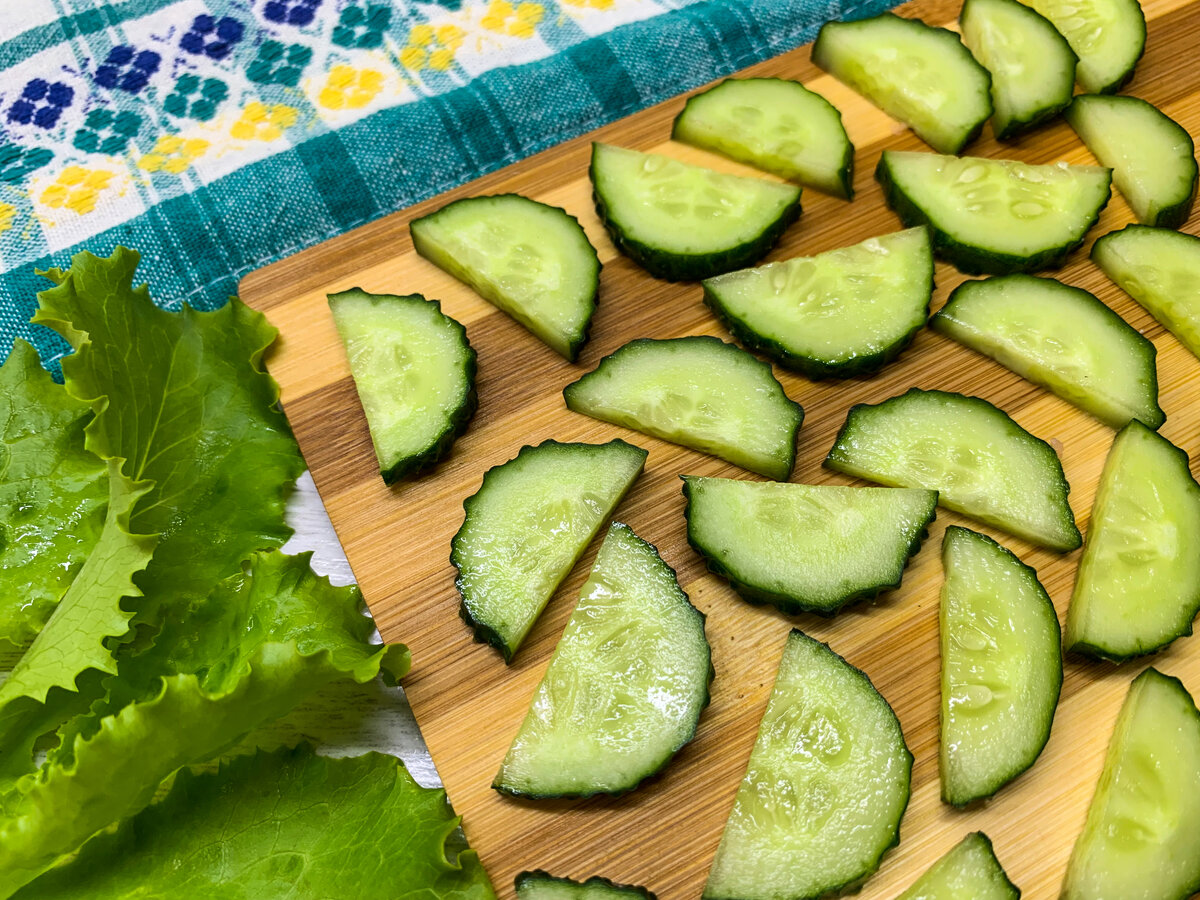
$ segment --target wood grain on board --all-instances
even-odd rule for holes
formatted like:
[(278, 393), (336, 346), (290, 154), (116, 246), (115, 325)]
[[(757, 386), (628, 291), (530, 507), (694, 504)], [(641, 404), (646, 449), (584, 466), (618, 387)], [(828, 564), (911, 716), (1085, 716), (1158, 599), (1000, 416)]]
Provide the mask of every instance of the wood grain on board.
[[(985, 805), (958, 812), (940, 802), (937, 770), (939, 545), (945, 524), (960, 523), (988, 532), (1036, 568), (1062, 616), (1067, 607), (1079, 554), (1049, 553), (943, 510), (898, 590), (829, 620), (784, 614), (744, 603), (705, 567), (686, 542), (679, 473), (755, 477), (719, 460), (567, 411), (559, 391), (631, 338), (724, 333), (702, 304), (699, 286), (657, 281), (616, 253), (594, 214), (586, 172), (591, 139), (656, 151), (730, 172), (750, 170), (667, 140), (681, 96), (252, 273), (242, 281), (241, 296), (281, 330), (268, 367), (281, 386), (283, 405), (362, 589), (385, 637), (410, 645), (415, 665), (404, 686), (452, 802), (500, 893), (508, 898), (515, 873), (533, 867), (579, 878), (597, 874), (650, 887), (663, 900), (698, 897), (744, 767), (789, 628), (799, 626), (865, 670), (895, 708), (916, 761), (901, 842), (860, 894), (869, 900), (892, 898), (969, 830), (986, 830), (1009, 874), (1031, 900), (1056, 897), (1071, 846), (1081, 827), (1120, 701), (1145, 662), (1118, 667), (1069, 659), (1052, 738), (1037, 765)], [(707, 620), (717, 676), (696, 737), (658, 779), (619, 799), (539, 802), (503, 798), (489, 786), (572, 608), (595, 553), (594, 545), (560, 589), (509, 668), (492, 648), (475, 643), (460, 618), (448, 546), (462, 519), (462, 500), (477, 490), (484, 471), (543, 439), (602, 442), (618, 435), (650, 450), (647, 469), (616, 514), (659, 549)], [(326, 303), (326, 294), (354, 286), (377, 292), (426, 294), (465, 325), (479, 356), (480, 410), (467, 433), (432, 475), (388, 489), (379, 478), (366, 425)], [(599, 309), (578, 365), (570, 365), (493, 307), (413, 252), (407, 223), (454, 198), (511, 190), (560, 206), (579, 217), (604, 262)], [(1084, 529), (1113, 431), (1001, 367), (925, 329), (898, 361), (871, 379), (817, 383), (777, 370), (787, 392), (806, 408), (793, 482), (845, 484), (852, 480), (822, 469), (821, 462), (851, 404), (884, 400), (914, 385), (984, 396), (1060, 450), (1079, 526)], [(839, 107), (857, 151), (853, 204), (805, 191), (804, 214), (769, 258), (809, 255), (900, 228), (871, 176), (883, 148), (927, 149), (917, 138), (811, 64), (807, 46), (757, 65), (743, 74), (798, 78)], [(1148, 0), (1149, 47), (1128, 92), (1143, 97), (1200, 135), (1200, 2)], [(1200, 362), (1086, 260), (1090, 239), (1057, 276), (1094, 292), (1157, 344), (1165, 436), (1200, 459)], [(1060, 121), (1014, 144), (1000, 145), (987, 133), (968, 153), (1036, 162), (1094, 162), (1067, 126)], [(1200, 639), (1182, 639), (1151, 661), (1200, 695)], [(898, 11), (937, 24), (952, 24), (958, 5), (940, 0), (916, 0)], [(1114, 195), (1092, 238), (1133, 221), (1125, 202)], [(934, 309), (964, 277), (939, 263)], [(1196, 215), (1184, 230), (1200, 231)]]

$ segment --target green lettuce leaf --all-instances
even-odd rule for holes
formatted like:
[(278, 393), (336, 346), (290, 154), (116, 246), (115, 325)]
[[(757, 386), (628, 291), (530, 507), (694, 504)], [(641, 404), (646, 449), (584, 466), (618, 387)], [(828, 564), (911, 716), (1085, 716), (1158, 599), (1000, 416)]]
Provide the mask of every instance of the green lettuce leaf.
[(305, 748), (235, 759), (213, 774), (181, 773), (167, 796), (118, 828), (91, 841), (71, 863), (42, 877), (16, 895), (21, 900), (117, 900), (121, 898), (178, 897), (193, 900), (271, 900), (278, 898), (351, 898), (362, 900), (491, 900), (495, 897), (474, 851), (462, 851), (455, 862), (448, 861), (446, 842), (458, 824), (442, 790), (420, 788), (397, 759), (379, 753), (344, 759), (324, 759)]
[(361, 596), (356, 587), (335, 587), (311, 571), (308, 554), (294, 557), (275, 552), (252, 556), (246, 570), (222, 583), (185, 618), (167, 623), (150, 650), (120, 660), (117, 677), (108, 680), (110, 694), (90, 716), (70, 724), (63, 741), (37, 773), (22, 779), (8, 816), (0, 823), (0, 897), (6, 898), (100, 830), (146, 807), (162, 782), (182, 767), (208, 761), (244, 739), (251, 731), (288, 713), (316, 690), (345, 678), (364, 684), (382, 671), (397, 679), (409, 669), (407, 648), (369, 643), (374, 624), (361, 613)]
[(84, 447), (84, 427), (92, 418), (92, 407), (70, 396), (64, 386), (55, 383), (42, 366), (33, 346), (18, 339), (0, 370), (0, 552), (0, 641), (23, 647), (37, 634), (75, 577), (96, 542), (104, 522), (109, 486), (105, 463)]
[(76, 352), (61, 362), (69, 393), (93, 406), (97, 414), (86, 430), (87, 447), (100, 457), (124, 459), (123, 473), (133, 481), (153, 481), (154, 487), (130, 515), (131, 531), (161, 536), (159, 548), (138, 582), (145, 595), (138, 616), (153, 623), (179, 613), (184, 606), (206, 596), (216, 582), (234, 573), (253, 551), (280, 546), (291, 534), (283, 519), (286, 497), (304, 465), (278, 404), (278, 387), (262, 368), (262, 356), (277, 334), (263, 317), (236, 300), (213, 312), (199, 312), (186, 306), (178, 313), (155, 307), (145, 286), (133, 287), (139, 254), (119, 246), (108, 259), (84, 252), (73, 257), (70, 270), (46, 273), (57, 285), (39, 294), (40, 308), (32, 321), (52, 327), (71, 343)]
[(62, 724), (77, 709), (65, 694), (77, 692), (77, 679), (88, 670), (115, 675), (118, 668), (108, 641), (125, 636), (133, 613), (122, 607), (122, 598), (140, 596), (131, 579), (150, 561), (156, 541), (152, 536), (131, 534), (128, 525), (131, 509), (150, 488), (148, 483), (132, 483), (120, 473), (117, 461), (107, 463), (111, 490), (104, 526), (94, 548), (46, 624), (0, 687), (0, 795), (11, 787), (13, 780), (33, 768), (33, 746), (41, 734)]

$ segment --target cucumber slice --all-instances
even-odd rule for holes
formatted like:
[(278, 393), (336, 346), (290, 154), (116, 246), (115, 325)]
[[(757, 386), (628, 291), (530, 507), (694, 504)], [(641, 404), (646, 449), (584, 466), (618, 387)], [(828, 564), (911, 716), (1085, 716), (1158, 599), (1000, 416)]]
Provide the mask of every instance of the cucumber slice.
[(709, 336), (695, 336), (665, 340), (635, 339), (600, 361), (598, 367), (563, 390), (568, 408), (600, 420), (630, 428), (713, 455), (770, 478), (786, 480), (794, 464), (796, 435), (803, 418), (803, 407), (788, 398), (769, 366), (736, 346)]
[(821, 29), (812, 49), (812, 61), (893, 117), (910, 126), (916, 134), (940, 152), (957, 153), (976, 136), (992, 112), (989, 75), (962, 44), (958, 35), (946, 29), (932, 27), (919, 20), (901, 18), (889, 12), (854, 22), (827, 22)]
[(1080, 85), (1089, 93), (1114, 93), (1132, 78), (1136, 65), (1143, 53), (1146, 39), (1146, 21), (1138, 0), (1029, 0), (1029, 5), (1053, 23), (1068, 42), (1078, 58), (1076, 77)]
[(799, 82), (775, 78), (729, 79), (689, 99), (673, 125), (672, 139), (708, 150), (844, 199), (853, 198), (853, 149), (837, 109), (820, 95), (805, 88)]
[(661, 156), (595, 143), (590, 170), (597, 212), (616, 246), (654, 276), (675, 281), (696, 280), (753, 264), (766, 255), (800, 213), (800, 189), (795, 186), (721, 173)]
[(909, 800), (912, 760), (894, 712), (865, 675), (826, 646), (795, 630), (790, 633), (768, 705), (703, 893), (705, 900), (805, 900), (853, 890), (876, 871), (884, 854), (899, 842), (899, 824)]
[(941, 704), (940, 768), (943, 800), (958, 807), (991, 795), (1035, 763), (1049, 737), (1063, 677), (1059, 626), (1056, 611), (1034, 570), (989, 537), (953, 525), (946, 530), (942, 549), (945, 578), (940, 600)]
[(736, 337), (748, 346), (811, 378), (844, 377), (871, 374), (899, 355), (926, 321), (933, 284), (933, 263), (927, 229), (917, 228), (869, 239), (856, 245), (805, 258), (797, 258), (704, 280), (705, 302)]
[(475, 387), (476, 355), (461, 324), (441, 312), (440, 303), (417, 294), (405, 296), (374, 295), (357, 288), (327, 296), (330, 309), (348, 357), (352, 374), (366, 417), (383, 479), (387, 484), (431, 468), (450, 448), (457, 437), (465, 431), (478, 403)]
[(1155, 430), (1166, 420), (1158, 402), (1155, 346), (1091, 293), (1050, 279), (1018, 274), (964, 283), (953, 292), (944, 307), (930, 320), (930, 327), (995, 360), (1117, 429), (1134, 417)]
[(749, 601), (772, 603), (787, 613), (812, 612), (831, 616), (847, 604), (899, 586), (908, 559), (917, 551), (936, 513), (937, 495), (935, 491), (806, 485), (683, 476), (689, 544), (706, 558), (710, 570), (729, 579), (736, 591)]
[(702, 613), (695, 609), (679, 586), (673, 570), (663, 562), (655, 548), (638, 538), (628, 526), (613, 522), (527, 714), (492, 786), (503, 793), (534, 797), (578, 797), (627, 792), (665, 767), (674, 754), (693, 737), (702, 710), (708, 704), (712, 669)]
[(965, 0), (959, 18), (963, 42), (991, 75), (991, 95), (995, 111), (992, 120), (994, 135), (1001, 140), (1011, 139), (1057, 116), (1071, 103), (1075, 84), (1076, 58), (1068, 43), (1049, 21), (1032, 9), (1014, 0)]
[(1134, 680), (1120, 712), (1082, 834), (1074, 847), (1061, 896), (1065, 900), (1092, 900), (1109, 897), (1124, 900), (1183, 900), (1200, 890), (1200, 849), (1196, 843), (1200, 828), (1200, 713), (1181, 682), (1150, 667)]
[(541, 870), (521, 872), (515, 879), (515, 888), (518, 900), (612, 900), (656, 900), (656, 895), (643, 887), (616, 883), (606, 878), (594, 876), (582, 882), (566, 878), (552, 876)]
[(472, 288), (570, 361), (574, 361), (586, 338), (599, 287), (600, 260), (578, 221), (563, 210), (514, 194), (459, 199), (409, 224), (415, 251)]
[(1019, 900), (1021, 893), (1009, 879), (996, 858), (990, 840), (980, 831), (968, 835), (920, 877), (898, 900)]
[(1104, 235), (1094, 243), (1090, 257), (1108, 276), (1145, 308), (1195, 355), (1200, 357), (1200, 238), (1172, 230), (1131, 224), (1123, 229)]
[(464, 500), (465, 520), (453, 540), (450, 560), (459, 573), (455, 583), (461, 597), (461, 615), (474, 629), (477, 639), (495, 646), (509, 662), (549, 600), (642, 471), (647, 452), (618, 439), (603, 445), (549, 441), (522, 448), (516, 457), (487, 471), (478, 492)]
[(1066, 621), (1066, 642), (1069, 650), (1118, 661), (1157, 651), (1178, 637), (1192, 634), (1192, 623), (1200, 606), (1200, 491), (1200, 487), (1191, 476), (1187, 454), (1159, 435), (1133, 420), (1118, 435), (1106, 459), (1091, 516), (1088, 535)]
[(883, 187), (887, 202), (907, 226), (929, 224), (935, 253), (968, 274), (1000, 274), (1032, 271), (1061, 264), (1070, 251), (1079, 246), (1109, 200), (1111, 172), (1106, 168), (1064, 165), (1029, 165), (1022, 162), (888, 150), (883, 153), (875, 175)]
[(1082, 543), (1067, 498), (1069, 491), (1058, 456), (1050, 445), (1021, 428), (1005, 413), (981, 398), (915, 388), (875, 405), (860, 404), (852, 407), (825, 462), (827, 468), (890, 486), (938, 490), (941, 505), (1046, 547), (1067, 552)]
[(1112, 168), (1114, 182), (1140, 222), (1146, 225), (1176, 228), (1188, 221), (1196, 189), (1198, 172), (1193, 139), (1178, 123), (1144, 100), (1125, 96), (1084, 95), (1076, 98), (1066, 113), (1067, 121), (1101, 164)]

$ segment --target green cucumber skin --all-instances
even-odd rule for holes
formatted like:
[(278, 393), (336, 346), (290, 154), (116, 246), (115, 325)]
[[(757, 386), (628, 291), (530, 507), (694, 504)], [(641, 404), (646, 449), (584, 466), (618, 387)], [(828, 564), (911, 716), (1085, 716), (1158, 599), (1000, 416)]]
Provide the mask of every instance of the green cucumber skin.
[[(1072, 102), (1072, 97), (1069, 93), (1065, 100), (1032, 112), (1028, 117), (1015, 117), (1007, 123), (1004, 128), (994, 133), (995, 138), (1000, 141), (1012, 141), (1024, 134), (1037, 128), (1061, 115)], [(1042, 21), (1057, 38), (1064, 52), (1077, 61), (1076, 54), (1050, 21), (1030, 6), (1022, 6), (1030, 15)], [(967, 9), (971, 4), (971, 0), (965, 0), (959, 16), (960, 24), (967, 13)]]
[(883, 592), (896, 589), (900, 586), (904, 569), (927, 537), (929, 525), (936, 519), (936, 501), (932, 506), (926, 525), (914, 538), (908, 547), (904, 562), (895, 582), (847, 594), (835, 607), (820, 607), (807, 605), (791, 596), (764, 590), (738, 580), (735, 574), (717, 560), (709, 556), (694, 538), (691, 517), (691, 486), (686, 476), (680, 475), (683, 485), (682, 491), (686, 502), (684, 514), (687, 525), (687, 537), (689, 545), (705, 560), (709, 571), (728, 581), (731, 587), (745, 600), (758, 605), (772, 605), (786, 614), (814, 613), (824, 618), (831, 618), (848, 606), (873, 599)]
[(566, 877), (552, 876), (543, 869), (520, 872), (514, 880), (514, 888), (519, 894), (523, 885), (527, 883), (552, 882), (581, 888), (596, 887), (615, 894), (626, 894), (639, 896), (645, 900), (658, 900), (653, 892), (642, 886), (619, 883), (601, 876), (592, 876), (581, 882)]
[[(1123, 96), (1122, 100), (1142, 105), (1165, 117), (1179, 128), (1187, 142), (1188, 152), (1192, 159), (1193, 172), (1191, 189), (1187, 196), (1176, 203), (1160, 210), (1152, 221), (1138, 223), (1150, 227), (1158, 227), (1177, 229), (1184, 225), (1189, 218), (1196, 197), (1198, 181), (1200, 181), (1200, 168), (1196, 166), (1194, 138), (1184, 128), (1156, 107), (1141, 98)], [(1070, 108), (1065, 116), (1074, 129)], [(1079, 100), (1088, 95), (1082, 95), (1073, 99)]]
[[(1056, 679), (1054, 707), (1046, 723), (1044, 732), (1037, 751), (1026, 764), (1001, 777), (994, 786), (971, 796), (952, 796), (947, 790), (943, 779), (941, 797), (943, 801), (957, 808), (963, 808), (974, 802), (991, 797), (1002, 788), (1030, 769), (1036, 763), (1049, 740), (1062, 686), (1063, 676), (1062, 660), (1060, 652)], [(989, 536), (960, 526), (948, 526), (943, 544), (954, 530), (968, 533), (1002, 550), (1016, 561), (1023, 573), (1037, 585), (1051, 613), (1050, 618), (1053, 622), (1060, 645), (1062, 632), (1053, 603), (1040, 582), (1036, 570), (1026, 564), (1010, 551)], [(988, 844), (990, 849), (991, 843), (989, 839)]]
[[(619, 226), (610, 219), (608, 207), (600, 193), (593, 188), (593, 199), (597, 213), (611, 239), (620, 251), (655, 277), (671, 281), (697, 281), (723, 273), (752, 266), (770, 252), (786, 230), (797, 221), (802, 211), (800, 196), (767, 228), (753, 239), (726, 251), (687, 256), (659, 250), (625, 236)], [(589, 168), (589, 177), (594, 187), (596, 182), (595, 152)]]
[[(838, 174), (841, 192), (833, 195), (846, 200), (852, 200), (854, 196), (853, 180), (854, 158), (854, 145), (847, 139), (847, 145)], [(716, 85), (692, 96), (686, 101), (684, 109), (673, 121), (671, 139), (686, 143), (690, 143), (677, 136), (678, 124), (689, 107), (696, 98), (711, 91), (715, 91), (728, 82), (739, 80), (732, 78), (726, 78)], [(777, 78), (763, 78), (759, 80), (784, 81), (788, 83), (789, 79)], [(842, 117), (840, 111), (826, 101), (829, 106), (838, 114), (839, 121)]]
[[(475, 619), (470, 612), (465, 599), (460, 599), (459, 616), (472, 631), (475, 641), (491, 646), (500, 652), (506, 665), (511, 664), (516, 651), (508, 646), (504, 639), (491, 627)], [(479, 489), (463, 500), (464, 522), (470, 517), (472, 508), (478, 497), (484, 494), (489, 479), (494, 471), (504, 463), (489, 469), (484, 475)], [(456, 572), (455, 587), (461, 598), (463, 597), (463, 586), (459, 561), (459, 533), (456, 533), (451, 545), (450, 563), (454, 566)], [(534, 452), (546, 443), (561, 443), (556, 441), (547, 441), (540, 445), (526, 445), (521, 448), (511, 462), (528, 453)], [(643, 453), (643, 458), (648, 455), (646, 451), (618, 438), (607, 443), (618, 443)], [(568, 443), (561, 446), (593, 446), (580, 442)]]
[[(596, 790), (591, 792), (565, 793), (522, 791), (493, 782), (491, 787), (499, 793), (507, 796), (532, 800), (575, 799), (586, 799), (599, 796), (610, 797), (621, 797), (641, 787), (644, 783), (662, 775), (681, 750), (694, 739), (700, 720), (711, 701), (711, 685), (716, 673), (712, 661), (711, 644), (708, 644), (709, 653), (707, 682), (705, 695), (700, 705), (692, 730), (656, 770), (645, 772), (638, 781), (628, 787), (613, 791)], [(633, 534), (634, 538), (649, 548), (678, 583), (677, 571), (662, 558), (656, 546)], [(689, 596), (679, 587), (688, 605), (700, 619), (702, 630), (705, 630), (706, 614), (692, 604)], [(613, 521), (613, 525), (621, 524)]]
[[(602, 265), (594, 246), (588, 240), (588, 244), (595, 259), (596, 267), (595, 285), (592, 295), (593, 311), (579, 332), (570, 340), (566, 357), (572, 363), (576, 362), (581, 348), (588, 339), (598, 300), (600, 275)], [(410, 232), (414, 248), (419, 255), (438, 265), (424, 249), (425, 245), (420, 227), (412, 228), (423, 220), (433, 218), (457, 204), (479, 199), (478, 197), (467, 197), (450, 203), (425, 216), (410, 223)], [(582, 226), (577, 218), (561, 208), (531, 200), (527, 197), (511, 192), (495, 195), (486, 195), (490, 198), (501, 198), (514, 197), (544, 206), (561, 212), (578, 225), (582, 232)]]
[[(802, 405), (788, 397), (780, 384), (780, 391), (784, 398), (795, 410), (796, 420), (789, 437), (790, 454), (786, 460), (786, 467), (781, 467), (776, 471), (770, 473), (758, 472), (774, 480), (788, 480), (794, 467), (796, 451), (795, 447), (797, 435), (803, 423), (805, 413)], [(585, 415), (589, 415), (572, 404), (572, 388), (582, 383), (592, 374), (600, 370), (608, 360), (619, 355), (624, 349), (633, 345), (658, 342), (656, 338), (638, 338), (623, 345), (600, 360), (590, 372), (565, 387), (562, 392), (567, 408)], [(694, 335), (673, 340), (679, 341), (684, 340), (692, 342), (713, 342), (732, 347), (718, 337), (707, 335)], [(775, 376), (768, 363), (755, 360), (767, 369), (773, 379)]]
[(1031, 272), (1048, 268), (1060, 268), (1065, 262), (1067, 256), (1084, 242), (1087, 234), (1096, 224), (1111, 197), (1111, 172), (1109, 178), (1109, 193), (1077, 241), (1027, 257), (997, 252), (958, 242), (951, 236), (939, 230), (928, 218), (891, 180), (886, 154), (880, 158), (874, 176), (882, 187), (887, 205), (897, 214), (906, 227), (928, 226), (935, 255), (948, 261), (965, 274), (974, 275), (1000, 275), (1021, 272)]
[[(1001, 413), (1008, 419), (1012, 426), (1047, 448), (1058, 462), (1058, 478), (1063, 490), (1064, 500), (1069, 497), (1070, 488), (1057, 453), (1050, 444), (1022, 428), (1004, 411), (982, 398), (956, 394), (963, 399)], [(836, 471), (840, 471), (835, 464), (834, 451), (841, 445), (853, 423), (856, 410), (880, 405), (881, 404), (860, 403), (851, 407), (844, 422), (840, 428), (830, 451), (823, 463), (824, 467)], [(1068, 552), (1079, 548), (1082, 544), (1083, 540), (1074, 521), (1072, 512), (1072, 526), (1076, 532), (1069, 546), (1055, 546), (1050, 548), (1060, 552)], [(951, 394), (956, 393), (933, 390), (927, 391), (914, 387), (890, 401), (914, 393)]]
[[(704, 302), (721, 324), (745, 346), (770, 358), (786, 369), (797, 372), (812, 380), (842, 379), (872, 375), (901, 355), (926, 323), (922, 322), (916, 325), (896, 342), (876, 354), (864, 355), (839, 363), (831, 364), (793, 353), (774, 340), (756, 331), (730, 312), (706, 283), (703, 287)], [(929, 292), (931, 297), (934, 289), (934, 269), (931, 258), (929, 276)], [(928, 320), (929, 305), (928, 300), (925, 307), (925, 316)], [(932, 228), (926, 228), (932, 235)]]
[[(465, 367), (467, 388), (460, 397), (458, 405), (447, 426), (425, 450), (399, 460), (389, 468), (379, 470), (383, 480), (388, 486), (406, 478), (423, 474), (433, 469), (436, 465), (450, 450), (455, 441), (466, 431), (478, 407), (478, 396), (476, 387), (477, 365), (477, 353), (470, 344), (464, 326), (455, 319), (442, 312), (440, 301), (427, 299), (421, 294), (408, 295), (433, 304), (438, 312), (454, 324), (463, 345), (468, 351)], [(330, 296), (330, 300), (342, 294), (371, 294), (358, 286)]]

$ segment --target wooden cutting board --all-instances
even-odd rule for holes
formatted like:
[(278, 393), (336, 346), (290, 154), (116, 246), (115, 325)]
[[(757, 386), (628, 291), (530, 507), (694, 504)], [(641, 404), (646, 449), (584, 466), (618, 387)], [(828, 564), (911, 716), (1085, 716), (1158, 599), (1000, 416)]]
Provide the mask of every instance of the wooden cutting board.
[[(404, 686), (450, 798), (502, 897), (511, 896), (513, 875), (531, 867), (580, 878), (597, 874), (650, 887), (663, 900), (698, 898), (749, 753), (789, 628), (801, 627), (865, 670), (895, 708), (915, 758), (912, 799), (902, 826), (902, 840), (861, 894), (865, 898), (892, 898), (971, 829), (986, 830), (1009, 874), (1031, 900), (1056, 897), (1071, 846), (1080, 831), (1119, 705), (1142, 662), (1119, 667), (1070, 659), (1051, 740), (1036, 766), (985, 805), (960, 813), (940, 803), (937, 771), (939, 546), (945, 524), (968, 522), (943, 510), (898, 590), (830, 620), (790, 616), (742, 602), (686, 545), (679, 473), (755, 477), (710, 457), (568, 412), (559, 391), (635, 336), (726, 335), (702, 305), (699, 286), (657, 281), (616, 253), (594, 214), (586, 172), (591, 139), (658, 152), (736, 173), (750, 170), (666, 140), (684, 98), (676, 98), (252, 273), (241, 282), (242, 299), (267, 315), (282, 334), (267, 364), (282, 388), (282, 402), (346, 553), (384, 636), (410, 645), (415, 665)], [(619, 436), (649, 449), (648, 468), (616, 514), (659, 549), (696, 605), (706, 613), (717, 679), (696, 737), (660, 777), (619, 799), (537, 802), (504, 798), (489, 787), (572, 608), (596, 549), (594, 545), (549, 605), (509, 668), (492, 648), (475, 643), (459, 616), (448, 546), (462, 519), (461, 501), (476, 491), (484, 471), (541, 440), (602, 441)], [(366, 425), (326, 304), (326, 294), (355, 286), (378, 292), (426, 294), (465, 325), (479, 356), (479, 414), (448, 458), (429, 476), (388, 489), (379, 478)], [(560, 206), (579, 217), (604, 262), (599, 311), (578, 365), (570, 365), (494, 308), (413, 252), (407, 223), (454, 198), (511, 190)], [(806, 409), (792, 481), (812, 483), (851, 483), (820, 466), (851, 404), (884, 400), (912, 386), (960, 391), (989, 399), (1060, 451), (1081, 530), (1114, 432), (990, 361), (926, 329), (898, 361), (872, 379), (817, 383), (779, 371), (785, 390)], [(839, 107), (856, 148), (856, 200), (851, 204), (807, 191), (804, 214), (769, 258), (809, 255), (900, 228), (871, 176), (883, 148), (927, 149), (917, 138), (811, 64), (807, 46), (755, 66), (742, 74), (798, 78)], [(1147, 0), (1149, 47), (1130, 88), (1200, 135), (1200, 2)], [(1096, 293), (1157, 344), (1165, 436), (1200, 459), (1200, 362), (1087, 261), (1087, 242), (1058, 277)], [(1013, 145), (999, 145), (987, 135), (968, 149), (973, 154), (1038, 162), (1095, 162), (1061, 121)], [(1080, 552), (1060, 556), (983, 527), (1038, 570), (1061, 615), (1066, 611)], [(1151, 661), (1200, 695), (1200, 639), (1182, 639)], [(952, 24), (959, 6), (946, 0), (917, 0), (899, 10), (934, 24)], [(1092, 236), (1133, 221), (1125, 202), (1114, 196)], [(935, 310), (963, 276), (939, 263)]]

